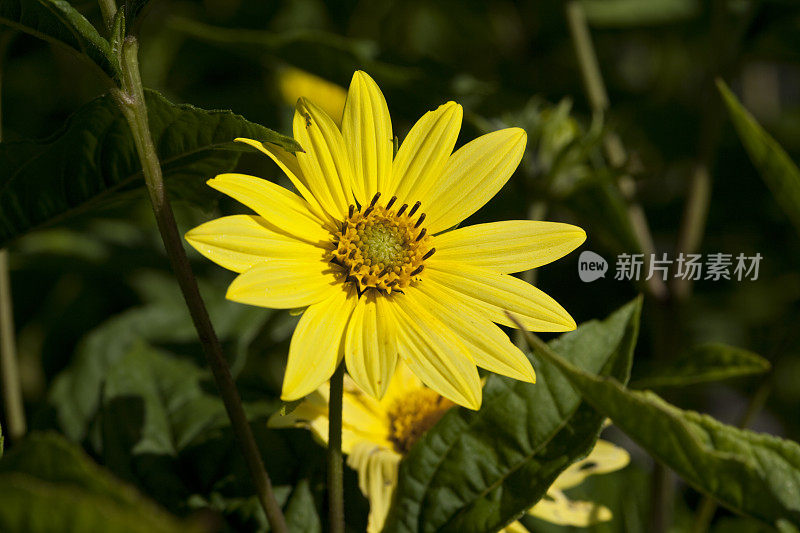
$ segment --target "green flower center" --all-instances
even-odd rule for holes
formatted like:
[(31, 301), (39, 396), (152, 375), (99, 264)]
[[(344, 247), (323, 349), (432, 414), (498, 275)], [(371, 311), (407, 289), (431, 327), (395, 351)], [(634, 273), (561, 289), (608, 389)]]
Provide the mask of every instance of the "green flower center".
[(358, 238), (355, 243), (361, 251), (366, 261), (372, 264), (382, 265), (401, 266), (408, 258), (408, 252), (409, 244), (403, 231), (397, 225), (386, 219), (364, 221), (357, 226)]
[(363, 207), (350, 206), (348, 217), (341, 223), (340, 230), (332, 235), (333, 250), (329, 254), (329, 261), (344, 268), (344, 283), (354, 283), (360, 293), (371, 287), (389, 295), (394, 290), (401, 290), (417, 280), (424, 267), (423, 262), (436, 251), (430, 244), (431, 238), (423, 224), (425, 214), (419, 212), (420, 202), (410, 208), (406, 203), (395, 209), (396, 196), (384, 206), (378, 204), (379, 192), (373, 199), (369, 206)]

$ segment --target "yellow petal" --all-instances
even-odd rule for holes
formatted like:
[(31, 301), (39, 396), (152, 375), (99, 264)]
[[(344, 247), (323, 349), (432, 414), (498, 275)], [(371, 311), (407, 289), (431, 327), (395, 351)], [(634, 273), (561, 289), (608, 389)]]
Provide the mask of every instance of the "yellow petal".
[(622, 469), (630, 463), (630, 456), (627, 451), (607, 441), (598, 440), (592, 451), (587, 457), (572, 464), (556, 479), (552, 486), (557, 489), (564, 490), (577, 486), (585, 480), (588, 476), (607, 473)]
[(420, 283), (415, 291), (407, 291), (407, 297), (416, 300), (417, 304), (427, 309), (456, 333), (465, 345), (478, 366), (499, 374), (523, 381), (535, 383), (535, 374), (529, 359), (514, 345), (500, 328), (479, 313), (467, 306), (462, 305), (446, 291), (430, 283)]
[(412, 371), (429, 387), (457, 404), (476, 410), (480, 408), (482, 397), (481, 382), (474, 361), (464, 345), (455, 333), (421, 306), (401, 294), (392, 297), (390, 301), (392, 305), (387, 307), (397, 324), (399, 355)]
[(397, 350), (395, 338), (395, 327), (384, 309), (388, 304), (382, 296), (376, 297), (375, 290), (368, 290), (359, 300), (348, 326), (345, 343), (345, 360), (348, 372), (354, 381), (366, 392), (378, 400), (383, 396), (388, 386), (397, 362)]
[(194, 248), (204, 256), (227, 269), (241, 273), (251, 268), (256, 264), (267, 259), (308, 257), (317, 259), (320, 254), (320, 248), (271, 229), (263, 218), (255, 215), (235, 215), (218, 218), (205, 223), (187, 232), (185, 238)]
[(519, 272), (538, 267), (559, 259), (572, 251), (585, 241), (586, 233), (579, 227), (563, 223), (539, 221), (502, 221), (464, 227), (436, 236), (436, 254), (428, 261), (433, 262), (441, 260), (462, 262), (471, 266), (487, 268), (503, 273)]
[(437, 283), (444, 287), (465, 306), (472, 306), (492, 321), (511, 327), (516, 325), (506, 316), (505, 311), (512, 313), (528, 330), (558, 332), (574, 330), (577, 326), (572, 318), (562, 306), (549, 296), (535, 287), (515, 277), (485, 269), (468, 266), (462, 263), (440, 261), (431, 263), (425, 271), (425, 278), (421, 283), (430, 282)]
[(430, 193), (429, 206), (422, 206), (427, 214), (426, 226), (430, 232), (437, 233), (452, 227), (459, 223), (475, 212), (487, 202), (503, 187), (519, 164), (525, 149), (527, 138), (525, 131), (519, 128), (508, 128), (484, 135), (464, 145), (450, 157), (436, 186)]
[(263, 143), (256, 140), (244, 138), (236, 138), (235, 141), (243, 143), (255, 148), (270, 157), (281, 169), (290, 180), (300, 194), (309, 204), (312, 211), (322, 220), (327, 221), (329, 217), (309, 189), (305, 178), (295, 155), (289, 152), (277, 145), (270, 143)]
[(377, 84), (370, 76), (358, 70), (353, 76), (349, 89), (342, 124), (342, 133), (353, 168), (353, 191), (356, 199), (362, 205), (369, 203), (376, 193), (382, 190), (388, 183), (391, 173), (393, 150), (393, 138), (391, 120), (385, 99)]
[(401, 456), (392, 450), (373, 445), (367, 442), (361, 442), (354, 446), (353, 451), (349, 454), (347, 462), (349, 466), (358, 472), (359, 482), (359, 487), (363, 495), (368, 499), (370, 507), (367, 530), (368, 533), (379, 533), (383, 528), (391, 503), (394, 490), (397, 484), (398, 472), (398, 466)]
[(529, 533), (529, 530), (522, 525), (519, 521), (515, 521), (510, 524), (504, 528), (497, 533)]
[[(334, 292), (340, 292), (342, 285), (335, 277), (332, 268), (323, 258), (283, 258), (260, 262), (234, 279), (227, 291), (226, 298), (241, 303), (276, 309), (292, 309), (312, 305), (328, 297)], [(307, 315), (310, 310), (305, 310), (303, 317)]]
[[(398, 401), (404, 400), (409, 393), (417, 390), (423, 387), (422, 382), (401, 359), (397, 363), (394, 374), (391, 379), (386, 392), (379, 402), (382, 409), (386, 411), (392, 408), (394, 404)], [(391, 309), (387, 315), (391, 316)]]
[(387, 199), (396, 194), (399, 202), (412, 204), (419, 200), (422, 204), (422, 212), (426, 212), (430, 206), (426, 195), (440, 179), (459, 135), (463, 112), (462, 107), (454, 102), (448, 102), (437, 109), (426, 113), (412, 128), (399, 149), (393, 162), (391, 182), (384, 194)]
[(305, 151), (296, 153), (297, 160), (311, 192), (325, 210), (336, 220), (340, 220), (346, 215), (349, 205), (353, 202), (352, 191), (352, 169), (341, 132), (331, 118), (319, 107), (302, 97), (297, 104), (293, 124), (294, 138)]
[(308, 308), (301, 318), (292, 337), (283, 384), (281, 399), (285, 401), (297, 400), (313, 392), (331, 377), (341, 359), (341, 348), (344, 332), (358, 298), (354, 291), (339, 287), (326, 299)]
[(612, 518), (612, 513), (607, 507), (593, 502), (569, 500), (561, 491), (551, 490), (527, 513), (538, 518), (555, 524), (568, 526), (585, 527), (601, 522), (607, 521)]
[(278, 85), (284, 102), (293, 106), (299, 98), (304, 97), (314, 102), (325, 110), (337, 125), (340, 124), (347, 94), (344, 88), (327, 80), (300, 69), (288, 67), (278, 72)]
[(230, 196), (258, 213), (264, 220), (267, 226), (274, 231), (290, 235), (314, 244), (324, 245), (330, 241), (330, 231), (324, 227), (323, 221), (313, 214), (309, 205), (306, 201), (282, 187), (263, 179), (248, 175), (228, 173), (219, 175), (207, 182), (211, 187)]

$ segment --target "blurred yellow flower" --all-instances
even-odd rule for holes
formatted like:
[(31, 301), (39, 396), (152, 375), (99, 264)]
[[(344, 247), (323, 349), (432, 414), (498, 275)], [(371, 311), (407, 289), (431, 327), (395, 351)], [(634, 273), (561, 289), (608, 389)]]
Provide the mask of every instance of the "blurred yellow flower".
[(340, 126), (344, 109), (347, 93), (343, 87), (303, 70), (292, 67), (287, 67), (278, 72), (278, 88), (282, 98), (288, 105), (294, 105), (301, 98), (306, 98), (316, 104), (330, 116), (338, 126)]
[[(422, 384), (404, 364), (400, 363), (382, 399), (376, 400), (363, 393), (352, 381), (346, 378), (343, 407), (342, 451), (348, 455), (348, 465), (358, 472), (360, 490), (370, 502), (368, 532), (379, 532), (385, 521), (397, 482), (399, 461), (415, 442), (442, 417), (453, 404)], [(541, 500), (527, 512), (531, 515), (556, 524), (584, 527), (598, 522), (610, 520), (612, 516), (608, 508), (592, 502), (570, 500), (562, 491), (578, 486), (587, 476), (615, 471), (625, 467), (629, 462), (629, 454), (624, 450), (600, 439), (589, 456), (571, 465), (555, 481)], [(278, 412), (269, 419), (270, 427), (305, 427), (311, 429), (316, 437), (326, 444), (328, 436), (328, 387), (324, 385), (310, 395), (290, 414), (282, 416)], [(514, 522), (501, 531), (515, 533), (528, 531), (518, 522)]]
[(426, 385), (453, 402), (476, 410), (481, 405), (481, 385), (476, 365), (524, 381), (535, 382), (534, 371), (528, 359), (495, 323), (513, 327), (505, 311), (511, 312), (531, 331), (565, 331), (575, 329), (575, 322), (557, 302), (538, 289), (508, 274), (544, 265), (572, 251), (586, 239), (582, 229), (567, 224), (533, 221), (493, 222), (450, 230), (476, 211), (501, 189), (522, 159), (527, 134), (517, 127), (486, 134), (453, 152), (462, 120), (462, 107), (452, 101), (427, 113), (415, 124), (394, 156), (393, 133), (386, 101), (376, 83), (363, 72), (355, 72), (349, 89), (341, 131), (322, 108), (301, 97), (293, 121), (294, 138), (305, 151), (292, 154), (277, 146), (249, 139), (237, 139), (271, 156), (293, 183), (300, 195), (265, 180), (241, 174), (222, 174), (208, 181), (209, 185), (252, 208), (257, 214), (220, 217), (187, 233), (187, 241), (209, 259), (240, 274), (228, 288), (227, 299), (270, 308), (305, 308), (291, 341), (281, 398), (299, 400), (328, 380), (344, 357), (349, 375), (363, 390), (378, 399), (384, 396), (399, 356)]

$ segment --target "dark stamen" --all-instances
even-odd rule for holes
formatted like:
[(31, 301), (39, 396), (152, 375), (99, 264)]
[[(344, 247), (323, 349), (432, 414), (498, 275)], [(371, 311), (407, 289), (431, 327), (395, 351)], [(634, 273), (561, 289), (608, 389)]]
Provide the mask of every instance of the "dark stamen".
[(386, 209), (390, 209), (397, 199), (396, 195), (395, 197), (394, 195), (387, 204), (386, 207)]
[(414, 227), (417, 228), (421, 225), (426, 216), (426, 214), (424, 213), (422, 213), (419, 218)]
[(401, 216), (402, 214), (408, 206), (407, 204), (403, 204), (398, 211), (397, 216)]
[(424, 265), (419, 265), (418, 267), (411, 272), (410, 276), (414, 276), (417, 275), (423, 271), (424, 267)]
[(417, 201), (411, 209), (408, 215), (410, 217), (412, 217), (420, 207), (421, 203), (420, 201)]
[(434, 254), (436, 250), (435, 248), (431, 248), (422, 258), (422, 260), (425, 260), (429, 258)]
[(354, 214), (355, 210), (355, 205), (351, 204), (349, 207), (349, 218), (352, 218)]
[(422, 239), (425, 236), (426, 232), (426, 228), (423, 228), (416, 238), (416, 241), (418, 241)]
[(377, 192), (372, 199), (370, 205), (370, 207), (374, 207), (378, 200), (381, 194), (380, 192)]
[(374, 206), (371, 205), (364, 211), (363, 216), (366, 217), (374, 210)]
[(388, 265), (384, 267), (378, 275), (379, 277), (383, 276), (389, 272), (392, 268), (392, 266), (390, 265)]
[(348, 255), (348, 258), (352, 259), (354, 256), (357, 250), (356, 248), (352, 248)]

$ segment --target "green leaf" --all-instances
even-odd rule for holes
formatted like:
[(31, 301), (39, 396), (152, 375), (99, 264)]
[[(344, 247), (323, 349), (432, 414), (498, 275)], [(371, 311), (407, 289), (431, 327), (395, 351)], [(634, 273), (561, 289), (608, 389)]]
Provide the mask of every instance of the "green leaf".
[(140, 342), (135, 346), (111, 368), (105, 380), (102, 415), (104, 430), (104, 452), (108, 453), (109, 441), (113, 440), (125, 453), (175, 456), (209, 429), (226, 425), (227, 419), (223, 405), (219, 398), (205, 391), (201, 385), (201, 381), (210, 379), (209, 374), (190, 361), (178, 358)]
[(108, 41), (101, 36), (90, 22), (82, 15), (66, 0), (3, 0), (0, 4), (0, 24), (5, 24), (45, 40), (68, 47), (82, 57), (87, 58), (113, 80), (120, 79), (120, 67)]
[(285, 512), (287, 524), (289, 531), (296, 531), (306, 533), (321, 533), (322, 527), (320, 519), (317, 511), (316, 504), (307, 479), (302, 479), (295, 487), (293, 492), (286, 507)]
[[(62, 130), (43, 142), (0, 143), (0, 246), (31, 229), (108, 201), (131, 189), (142, 186), (141, 168), (129, 127), (110, 95), (106, 95), (87, 104), (73, 115)], [(189, 183), (201, 184), (218, 173), (228, 171), (234, 167), (243, 148), (232, 140), (237, 137), (248, 137), (278, 144), (293, 151), (298, 147), (293, 140), (247, 120), (229, 111), (208, 111), (188, 105), (174, 105), (154, 91), (146, 91), (149, 124), (167, 182), (173, 185)]]
[[(152, 275), (139, 275), (136, 282), (148, 292), (143, 295), (149, 304), (131, 309), (111, 318), (88, 334), (81, 342), (70, 366), (56, 377), (50, 390), (49, 401), (54, 406), (61, 429), (71, 440), (83, 440), (102, 403), (103, 390), (109, 377), (138, 344), (146, 341), (152, 344), (197, 343), (197, 336), (177, 285), (170, 276)], [(264, 309), (239, 305), (226, 300), (222, 292), (207, 290), (206, 304), (221, 341), (231, 340), (237, 345), (246, 346), (272, 313)], [(199, 377), (194, 371), (187, 375), (195, 382)], [(135, 372), (153, 372), (152, 366)], [(161, 447), (169, 452), (169, 443)], [(124, 386), (117, 380), (118, 387)], [(193, 387), (189, 384), (182, 387)]]
[(697, 0), (579, 0), (585, 12), (587, 19), (592, 26), (622, 28), (674, 23), (693, 18), (701, 13), (700, 4)]
[(800, 232), (800, 170), (790, 158), (780, 145), (759, 125), (753, 117), (742, 105), (722, 80), (717, 80), (717, 85), (727, 107), (735, 128), (753, 163), (779, 203), (794, 224), (798, 232)]
[(756, 354), (746, 350), (720, 343), (712, 343), (698, 346), (689, 351), (685, 356), (673, 362), (668, 366), (653, 372), (651, 376), (633, 382), (630, 386), (637, 389), (667, 387), (680, 387), (688, 385), (718, 381), (726, 379), (762, 374), (770, 371), (771, 365), (767, 360)]
[[(415, 445), (400, 465), (399, 480), (391, 513), (387, 520), (385, 532), (451, 531), (472, 532), (494, 531), (510, 522), (537, 502), (560, 473), (574, 461), (588, 454), (595, 444), (604, 418), (582, 402), (580, 397), (552, 364), (534, 357), (538, 380), (535, 385), (491, 375), (485, 384), (483, 406), (479, 412), (454, 408)], [(551, 342), (554, 348), (565, 354), (581, 368), (627, 380), (638, 331), (641, 300), (637, 299), (614, 313), (603, 322), (589, 322)]]
[(96, 465), (81, 450), (55, 434), (32, 434), (0, 460), (0, 531), (25, 531), (31, 533), (49, 533), (53, 531), (79, 531), (83, 533), (164, 533), (196, 531), (190, 524), (180, 522)]
[(595, 409), (612, 419), (613, 423), (657, 459), (672, 469), (696, 489), (711, 496), (730, 509), (757, 518), (774, 525), (781, 520), (800, 525), (800, 445), (791, 441), (728, 426), (706, 415), (677, 408), (651, 392), (630, 391), (617, 381), (604, 376), (597, 376), (575, 365), (557, 353), (538, 345), (541, 341), (531, 339), (540, 355), (557, 366)]

